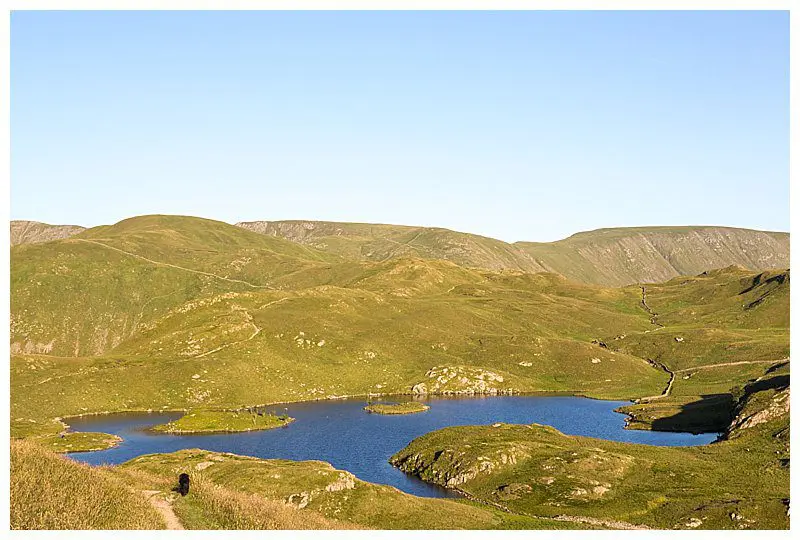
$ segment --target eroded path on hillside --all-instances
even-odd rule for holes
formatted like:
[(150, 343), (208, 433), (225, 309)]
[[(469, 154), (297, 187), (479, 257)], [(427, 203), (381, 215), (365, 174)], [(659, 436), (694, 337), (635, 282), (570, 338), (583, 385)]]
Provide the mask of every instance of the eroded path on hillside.
[(642, 294), (641, 304), (650, 316), (650, 322), (658, 328), (662, 328), (665, 326), (658, 322), (657, 321), (658, 313), (654, 312), (649, 306), (646, 301), (646, 290), (645, 286), (640, 286)]
[(638, 403), (647, 402), (668, 397), (670, 394), (677, 374), (682, 373), (692, 373), (698, 371), (723, 367), (744, 365), (763, 364), (775, 364), (789, 360), (788, 358), (780, 360), (764, 360), (744, 361), (732, 362), (704, 365), (676, 370), (671, 370), (663, 364), (659, 362), (650, 361), (651, 365), (658, 367), (670, 374), (670, 379), (668, 384), (664, 391), (659, 395), (640, 398), (635, 401)]
[(95, 244), (103, 247), (152, 264), (173, 268), (196, 274), (203, 275), (225, 281), (245, 285), (253, 288), (274, 290), (274, 287), (267, 285), (258, 285), (242, 280), (222, 276), (208, 272), (197, 270), (159, 261), (153, 260), (143, 256), (120, 249), (98, 241), (83, 239), (73, 239), (67, 241), (74, 241)]
[(774, 364), (788, 360), (789, 359), (783, 359), (781, 360), (766, 360), (744, 361), (731, 362), (705, 365), (689, 368), (674, 370), (674, 373), (682, 373), (722, 367), (743, 365), (760, 364)]
[(146, 497), (148, 501), (153, 507), (163, 517), (167, 530), (184, 530), (184, 528), (178, 517), (174, 512), (171, 502), (162, 496), (161, 492), (157, 490), (142, 490), (142, 494)]
[[(253, 333), (248, 337), (244, 339), (230, 343), (224, 344), (206, 352), (194, 356), (191, 358), (201, 358), (220, 351), (221, 350), (250, 341), (260, 334), (263, 329), (254, 323), (252, 314), (245, 310), (246, 316), (248, 317), (249, 323), (253, 329)], [(258, 307), (257, 310), (262, 310), (267, 307), (281, 303), (291, 299), (288, 296), (280, 299), (269, 302)]]

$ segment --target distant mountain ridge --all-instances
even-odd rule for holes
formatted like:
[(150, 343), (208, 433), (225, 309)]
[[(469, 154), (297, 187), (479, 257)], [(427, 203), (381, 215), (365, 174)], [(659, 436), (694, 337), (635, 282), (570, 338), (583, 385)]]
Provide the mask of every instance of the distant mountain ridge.
[(707, 226), (681, 227), (648, 227), (603, 229), (575, 234), (564, 240), (548, 243), (518, 242), (514, 244), (548, 269), (576, 281), (611, 286), (619, 286), (643, 282), (662, 282), (681, 275), (695, 275), (705, 271), (728, 267), (733, 265), (752, 270), (784, 269), (790, 266), (790, 233), (761, 231), (728, 227)]
[[(784, 269), (790, 266), (790, 250), (789, 233), (714, 226), (609, 228), (577, 233), (565, 239), (553, 242), (508, 242), (482, 236), (433, 227), (317, 221), (289, 220), (240, 222), (236, 227), (300, 244), (345, 260), (379, 262), (401, 258), (416, 258), (430, 260), (446, 260), (466, 268), (493, 270), (510, 270), (533, 273), (554, 272), (578, 282), (607, 286), (662, 282), (681, 275), (695, 275), (701, 272), (735, 265), (750, 270)], [(51, 225), (30, 221), (11, 221), (11, 245), (37, 243), (66, 238), (84, 231), (83, 227), (71, 225)]]
[(464, 267), (497, 270), (511, 269), (529, 272), (546, 272), (546, 268), (538, 263), (529, 255), (510, 244), (496, 239), (434, 227), (420, 227), (396, 225), (311, 221), (258, 221), (237, 223), (239, 227), (267, 235), (280, 237), (352, 259), (378, 262), (401, 257), (412, 257), (447, 260)]
[(85, 227), (73, 225), (52, 225), (35, 221), (15, 220), (10, 223), (10, 243), (12, 246), (22, 244), (38, 243), (66, 238), (84, 231)]
[(283, 238), (353, 259), (381, 261), (396, 257), (413, 256), (429, 259), (445, 259), (465, 267), (495, 270), (518, 270), (528, 272), (556, 272), (574, 281), (607, 286), (620, 286), (636, 283), (661, 282), (680, 275), (695, 275), (705, 271), (736, 265), (749, 270), (763, 270), (789, 267), (789, 233), (711, 226), (613, 228), (578, 233), (556, 242), (516, 242), (512, 244), (490, 238), (438, 228), (311, 221), (255, 221), (235, 224), (252, 231)]

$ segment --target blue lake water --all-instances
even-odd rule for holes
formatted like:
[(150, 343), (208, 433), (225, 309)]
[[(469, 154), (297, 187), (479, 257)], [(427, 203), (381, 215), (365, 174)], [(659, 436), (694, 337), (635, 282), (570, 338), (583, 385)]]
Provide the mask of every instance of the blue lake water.
[(388, 463), (389, 457), (423, 434), (449, 426), (464, 425), (485, 425), (499, 422), (519, 424), (539, 423), (552, 426), (566, 434), (587, 436), (616, 441), (662, 446), (682, 446), (703, 445), (714, 441), (717, 435), (712, 433), (696, 435), (685, 433), (624, 430), (624, 414), (613, 411), (628, 402), (606, 401), (564, 396), (501, 396), (503, 397), (433, 398), (423, 401), (431, 407), (423, 413), (390, 416), (366, 413), (364, 399), (322, 401), (269, 406), (266, 411), (293, 416), (297, 420), (283, 428), (242, 433), (199, 435), (150, 434), (145, 428), (179, 418), (183, 413), (128, 413), (67, 419), (73, 431), (96, 431), (116, 434), (125, 439), (119, 446), (105, 451), (68, 454), (73, 459), (91, 464), (118, 464), (143, 454), (173, 452), (181, 449), (194, 448), (266, 458), (327, 461), (337, 468), (350, 471), (362, 480), (394, 486), (403, 491), (421, 496), (438, 497), (454, 496), (449, 491), (423, 482), (396, 469)]

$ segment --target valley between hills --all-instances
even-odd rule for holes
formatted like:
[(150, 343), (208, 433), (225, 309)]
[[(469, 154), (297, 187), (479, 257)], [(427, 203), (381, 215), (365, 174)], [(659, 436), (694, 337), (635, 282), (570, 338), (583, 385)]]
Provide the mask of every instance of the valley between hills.
[[(186, 528), (725, 528), (789, 528), (789, 234), (720, 227), (658, 227), (591, 231), (553, 243), (513, 243), (436, 228), (301, 221), (227, 223), (184, 216), (142, 216), (95, 228), (16, 222), (11, 223), (11, 515), (13, 528), (163, 528), (177, 523)], [(105, 448), (120, 442), (112, 434), (64, 432), (70, 417), (125, 411), (186, 411), (201, 418), (271, 404), (370, 396), (507, 395), (553, 393), (623, 401), (629, 429), (721, 434), (719, 441), (702, 447), (657, 447), (566, 435), (549, 426), (501, 424), (450, 427), (420, 436), (390, 458), (394, 466), (425, 481), (459, 491), (461, 499), (420, 498), (387, 486), (366, 482), (325, 462), (262, 459), (197, 449), (141, 456), (115, 467), (90, 467), (56, 455), (64, 452)], [(197, 477), (190, 496), (174, 498), (169, 487), (183, 470)], [(120, 503), (112, 508), (100, 502), (112, 496)]]

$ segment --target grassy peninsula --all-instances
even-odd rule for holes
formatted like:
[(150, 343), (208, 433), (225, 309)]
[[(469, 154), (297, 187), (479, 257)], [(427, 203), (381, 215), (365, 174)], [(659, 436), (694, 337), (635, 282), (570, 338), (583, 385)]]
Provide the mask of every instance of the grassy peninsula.
[(747, 387), (735, 410), (735, 419), (718, 443), (697, 447), (660, 447), (620, 443), (585, 437), (567, 436), (546, 425), (510, 425), (449, 427), (420, 437), (390, 459), (395, 466), (430, 482), (457, 489), (476, 501), (529, 517), (550, 518), (611, 528), (708, 529), (784, 529), (789, 527), (789, 443), (788, 384), (782, 375), (771, 375)]

